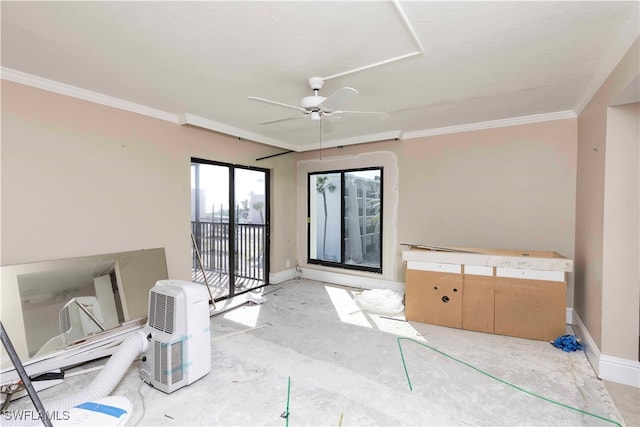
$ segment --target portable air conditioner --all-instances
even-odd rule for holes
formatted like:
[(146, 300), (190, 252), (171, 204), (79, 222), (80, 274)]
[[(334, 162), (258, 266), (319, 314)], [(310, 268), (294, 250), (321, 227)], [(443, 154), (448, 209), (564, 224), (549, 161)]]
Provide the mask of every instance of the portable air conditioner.
[(154, 387), (166, 393), (170, 393), (203, 377), (211, 370), (211, 349), (209, 303), (209, 296), (205, 286), (185, 281), (171, 280), (160, 280), (149, 290), (149, 303), (148, 320), (144, 330), (149, 343), (147, 350), (142, 356), (142, 365), (140, 371), (141, 378)]

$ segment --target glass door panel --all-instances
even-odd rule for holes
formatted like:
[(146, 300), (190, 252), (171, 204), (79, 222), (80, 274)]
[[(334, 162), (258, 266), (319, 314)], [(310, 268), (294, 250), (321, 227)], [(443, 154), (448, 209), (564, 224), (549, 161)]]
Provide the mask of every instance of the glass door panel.
[(265, 282), (265, 251), (267, 234), (266, 171), (236, 168), (234, 176), (235, 198), (235, 278), (236, 290), (254, 287), (258, 284)]
[(229, 266), (229, 168), (225, 166), (197, 163), (191, 163), (191, 191), (192, 231), (196, 240), (202, 261), (202, 269), (200, 267), (196, 252), (192, 249), (192, 280), (201, 283), (207, 283), (212, 289), (214, 298), (226, 296), (230, 293), (228, 272)]

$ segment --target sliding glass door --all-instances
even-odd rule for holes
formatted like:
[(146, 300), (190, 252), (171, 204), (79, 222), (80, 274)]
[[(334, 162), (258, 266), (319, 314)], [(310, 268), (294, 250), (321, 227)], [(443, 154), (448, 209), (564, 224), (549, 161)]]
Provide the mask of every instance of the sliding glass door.
[(214, 294), (214, 299), (218, 300), (257, 288), (268, 284), (269, 202), (269, 170), (260, 169), (209, 161), (201, 159), (192, 159), (191, 168), (191, 215), (193, 239), (198, 247), (192, 246), (192, 281), (209, 284)]

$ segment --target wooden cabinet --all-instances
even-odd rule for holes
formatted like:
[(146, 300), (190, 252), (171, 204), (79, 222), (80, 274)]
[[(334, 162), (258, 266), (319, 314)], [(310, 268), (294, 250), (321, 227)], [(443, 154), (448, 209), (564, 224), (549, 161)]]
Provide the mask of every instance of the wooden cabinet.
[(536, 252), (534, 258), (527, 253), (501, 251), (497, 254), (489, 251), (478, 253), (465, 253), (411, 250), (402, 253), (406, 264), (405, 314), (408, 320), (476, 331), (541, 340), (552, 340), (566, 333), (566, 273), (572, 270), (572, 261), (554, 252)]

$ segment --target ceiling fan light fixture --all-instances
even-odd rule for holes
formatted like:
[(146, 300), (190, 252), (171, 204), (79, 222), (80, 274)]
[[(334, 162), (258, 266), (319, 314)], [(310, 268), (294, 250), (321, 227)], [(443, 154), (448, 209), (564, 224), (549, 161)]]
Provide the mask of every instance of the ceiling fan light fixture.
[(312, 121), (319, 121), (321, 118), (320, 112), (318, 111), (313, 111), (310, 113), (310, 117)]

